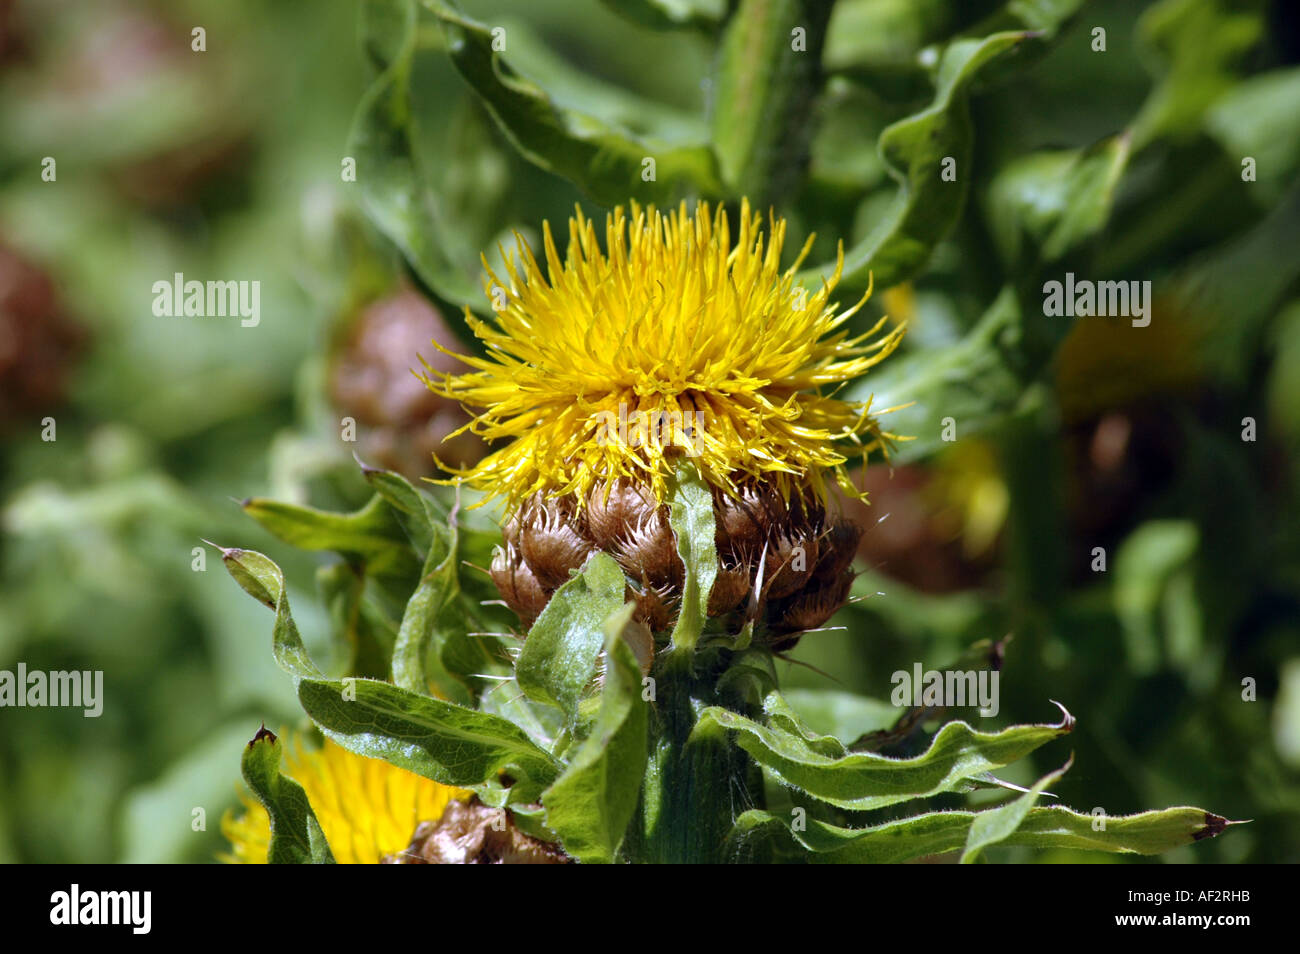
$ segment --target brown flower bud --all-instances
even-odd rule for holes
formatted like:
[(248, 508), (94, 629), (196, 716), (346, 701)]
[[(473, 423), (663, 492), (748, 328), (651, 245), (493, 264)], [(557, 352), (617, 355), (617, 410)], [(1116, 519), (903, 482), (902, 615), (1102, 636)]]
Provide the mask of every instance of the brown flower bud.
[[(769, 488), (743, 485), (735, 498), (715, 492), (714, 507), (718, 569), (708, 596), (707, 614), (729, 626), (751, 618), (758, 624), (755, 638), (791, 647), (802, 630), (820, 626), (841, 605), (853, 577), (849, 569), (861, 530), (849, 521), (829, 520), (822, 504), (809, 495), (795, 493), (788, 501)], [(627, 598), (637, 602), (633, 620), (652, 636), (673, 627), (681, 604), (685, 573), (666, 506), (658, 505), (648, 489), (621, 479), (595, 488), (579, 513), (575, 500), (547, 500), (535, 495), (505, 524), (506, 549), (493, 560), (493, 572), (506, 602), (529, 624), (543, 608), (545, 600), (598, 549), (617, 559), (628, 581)]]
[(767, 539), (770, 520), (763, 495), (752, 487), (747, 485), (740, 488), (738, 499), (729, 497), (719, 492), (715, 494), (714, 504), (715, 520), (715, 546), (720, 556), (735, 563), (756, 559)]

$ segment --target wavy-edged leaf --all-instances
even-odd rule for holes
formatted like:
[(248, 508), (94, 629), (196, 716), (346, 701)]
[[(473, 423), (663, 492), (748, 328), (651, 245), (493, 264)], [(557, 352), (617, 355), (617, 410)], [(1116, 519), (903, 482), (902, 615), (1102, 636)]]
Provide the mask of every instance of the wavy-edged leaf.
[(1005, 261), (1012, 266), (1022, 261), (1022, 246), (1026, 237), (1035, 247), (1042, 262), (1056, 261), (1101, 231), (1109, 219), (1119, 182), (1127, 166), (1130, 154), (1128, 134), (1121, 134), (1101, 141), (1086, 149), (1040, 152), (1016, 160), (998, 174), (989, 190), (988, 205), (990, 225)]
[(415, 0), (369, 0), (366, 6), (367, 50), (384, 68), (362, 98), (348, 138), (348, 154), (357, 161), (357, 182), (368, 217), (402, 252), (423, 281), (445, 299), (461, 307), (479, 303), (481, 292), (447, 252), (457, 245), (451, 241), (441, 202), (414, 158), (414, 122), (410, 85), (418, 36), (418, 10)]
[[(867, 288), (869, 273), (876, 285), (889, 286), (905, 280), (925, 266), (935, 245), (948, 235), (960, 215), (972, 175), (970, 164), (972, 133), (967, 100), (968, 88), (984, 66), (1036, 34), (1017, 31), (997, 33), (980, 39), (961, 39), (948, 44), (938, 65), (935, 96), (930, 106), (889, 126), (880, 136), (879, 149), (899, 188), (885, 215), (866, 237), (845, 253), (843, 283), (849, 288)], [(814, 285), (833, 274), (833, 262), (804, 269), (796, 278)], [(945, 181), (941, 175), (945, 158), (955, 159), (955, 181)]]
[[(865, 829), (845, 829), (808, 818), (805, 831), (792, 831), (783, 820), (764, 811), (750, 810), (738, 818), (729, 843), (730, 855), (741, 860), (750, 855), (762, 840), (771, 839), (790, 857), (816, 863), (893, 863), (960, 850), (966, 844), (972, 825), (982, 813), (960, 811), (927, 813)], [(1154, 855), (1221, 834), (1233, 822), (1199, 808), (1178, 807), (1126, 816), (1107, 817), (1102, 830), (1098, 819), (1063, 807), (1033, 807), (1017, 829), (1002, 840), (1002, 844), (1046, 848), (1069, 848), (1113, 853)]]
[(392, 679), (397, 686), (416, 692), (427, 693), (430, 681), (425, 667), (430, 644), (433, 640), (436, 626), (447, 614), (460, 594), (457, 564), (458, 542), (455, 520), (448, 526), (431, 523), (431, 543), (423, 568), (419, 584), (407, 603), (392, 654)]
[(558, 776), (559, 764), (512, 723), (500, 717), (414, 693), (386, 683), (367, 679), (329, 680), (304, 678), (298, 681), (298, 698), (305, 711), (329, 738), (353, 753), (383, 760), (441, 783), (462, 787), (511, 787), (498, 778), (504, 773), (514, 779), (511, 797), (531, 802)]
[(273, 610), (275, 614), (273, 629), (273, 654), (278, 667), (295, 678), (320, 676), (321, 674), (308, 654), (291, 614), (282, 571), (273, 561), (256, 551), (233, 548), (221, 548), (223, 563), (230, 574), (248, 594)]
[(781, 717), (770, 718), (767, 726), (716, 706), (703, 710), (699, 726), (718, 726), (734, 733), (737, 744), (781, 782), (838, 807), (853, 810), (870, 810), (961, 788), (970, 779), (1016, 761), (1073, 728), (1073, 719), (1062, 707), (1063, 719), (1059, 724), (1016, 725), (995, 733), (979, 732), (960, 720), (946, 724), (935, 736), (926, 752), (911, 759), (894, 759), (872, 753), (848, 753), (834, 737), (808, 734)]
[[(475, 91), (507, 137), (524, 157), (540, 168), (568, 179), (600, 203), (612, 206), (633, 197), (665, 204), (694, 195), (713, 197), (722, 192), (714, 152), (706, 145), (689, 146), (643, 141), (590, 116), (559, 107), (540, 87), (517, 74), (493, 48), (493, 34), (487, 26), (468, 17), (443, 0), (425, 0), (425, 5), (442, 23), (448, 54), (456, 68)], [(643, 178), (645, 158), (655, 159), (655, 177), (650, 182)]]
[(498, 778), (504, 771), (519, 782), (509, 793), (521, 801), (535, 800), (558, 773), (558, 762), (533, 742), (523, 730), (504, 718), (421, 695), (384, 682), (361, 678), (338, 680), (325, 679), (311, 660), (291, 616), (282, 573), (273, 561), (253, 550), (223, 549), (223, 563), (243, 589), (276, 611), (272, 648), (278, 666), (295, 680), (299, 701), (312, 720), (333, 740), (354, 753), (385, 760), (441, 783), (466, 787), (480, 786), (480, 794), (499, 802), (505, 784)]
[(583, 862), (609, 863), (616, 860), (622, 840), (635, 813), (647, 758), (649, 707), (642, 695), (641, 674), (637, 659), (622, 633), (636, 607), (630, 602), (604, 622), (605, 676), (600, 708), (589, 736), (583, 741), (561, 776), (542, 796), (547, 826), (559, 835), (567, 853)]
[(372, 488), (391, 508), (396, 519), (404, 529), (411, 544), (422, 559), (427, 557), (431, 546), (441, 542), (445, 551), (448, 540), (439, 531), (445, 529), (442, 525), (447, 515), (427, 494), (421, 492), (402, 476), (393, 472), (361, 464), (362, 476)]
[(274, 734), (263, 727), (245, 747), (241, 761), (242, 774), (249, 787), (265, 809), (269, 818), (271, 831), (267, 860), (271, 864), (334, 864), (334, 859), (326, 839), (302, 786), (291, 778), (281, 774), (279, 769), (283, 746)]
[(949, 347), (893, 357), (849, 389), (846, 398), (872, 401), (872, 406), (897, 408), (882, 419), (889, 430), (912, 439), (900, 443), (891, 458), (903, 463), (925, 457), (942, 447), (943, 418), (953, 417), (963, 438), (992, 427), (1019, 409), (1026, 398), (1026, 384), (1032, 373), (1026, 357), (1020, 305), (1014, 289), (1006, 286), (965, 338)]

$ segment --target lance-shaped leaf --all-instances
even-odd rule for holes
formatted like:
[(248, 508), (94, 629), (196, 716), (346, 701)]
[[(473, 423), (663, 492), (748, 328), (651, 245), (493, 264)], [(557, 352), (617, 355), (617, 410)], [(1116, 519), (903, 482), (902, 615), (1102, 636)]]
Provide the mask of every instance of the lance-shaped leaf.
[[(961, 214), (972, 173), (970, 166), (972, 132), (967, 100), (969, 86), (988, 62), (1037, 34), (1019, 31), (998, 33), (979, 39), (956, 40), (945, 49), (937, 71), (935, 96), (930, 106), (887, 127), (879, 139), (880, 152), (899, 187), (889, 208), (866, 237), (845, 253), (843, 283), (850, 288), (867, 288), (869, 273), (877, 286), (889, 286), (905, 280), (925, 266), (935, 245), (947, 236)], [(833, 262), (804, 269), (797, 280), (815, 285), (835, 271)], [(945, 167), (953, 174), (944, 176)]]
[[(729, 855), (741, 861), (752, 856), (762, 842), (770, 839), (785, 857), (817, 863), (894, 863), (963, 849), (972, 826), (983, 813), (951, 811), (928, 813), (865, 829), (844, 829), (811, 819), (794, 831), (782, 819), (763, 811), (750, 810), (738, 818), (729, 841)], [(1126, 816), (1107, 817), (1103, 828), (1098, 817), (1056, 807), (1033, 807), (1017, 829), (1000, 843), (1038, 848), (1072, 848), (1122, 854), (1158, 854), (1220, 834), (1233, 822), (1199, 808), (1178, 807)]]
[(448, 526), (430, 521), (431, 542), (424, 564), (419, 584), (407, 603), (392, 654), (392, 679), (396, 685), (415, 692), (428, 693), (429, 681), (425, 666), (430, 644), (438, 623), (455, 603), (460, 594), (456, 563), (458, 548), (455, 521)]
[(964, 864), (979, 861), (983, 850), (989, 846), (1005, 841), (1015, 833), (1028, 816), (1041, 794), (1064, 775), (1072, 763), (1072, 758), (1063, 767), (1041, 778), (1034, 786), (1019, 797), (999, 807), (978, 813), (969, 826), (966, 842), (960, 861)]
[[(445, 0), (424, 0), (441, 23), (451, 61), (481, 99), (507, 137), (526, 159), (543, 169), (566, 178), (604, 205), (613, 205), (634, 197), (663, 204), (693, 195), (713, 196), (722, 192), (713, 151), (703, 144), (694, 146), (642, 141), (593, 117), (559, 107), (541, 88), (516, 73), (493, 47), (492, 29), (462, 14)], [(653, 159), (654, 177), (649, 176), (648, 160)]]
[(241, 761), (241, 768), (244, 779), (265, 809), (270, 820), (271, 835), (267, 859), (270, 864), (333, 864), (334, 860), (326, 839), (303, 788), (294, 780), (280, 773), (282, 746), (275, 735), (263, 727), (246, 746)]
[(1104, 140), (1084, 150), (1039, 152), (1016, 160), (998, 174), (988, 193), (989, 220), (1004, 260), (1011, 266), (1022, 262), (1022, 246), (1026, 237), (1035, 246), (1039, 261), (1054, 262), (1100, 232), (1110, 218), (1117, 186), (1126, 168), (1130, 154), (1128, 134), (1122, 134)]
[(275, 563), (261, 553), (237, 548), (221, 548), (223, 563), (231, 575), (246, 592), (275, 612), (273, 631), (273, 655), (278, 666), (285, 672), (295, 678), (321, 675), (306, 650), (291, 614), (282, 571)]
[(678, 467), (670, 499), (670, 524), (675, 534), (677, 550), (685, 566), (685, 578), (679, 615), (672, 633), (672, 651), (679, 658), (688, 658), (699, 638), (707, 618), (708, 598), (717, 574), (718, 564), (715, 542), (715, 521), (711, 491), (694, 466), (687, 463)]
[(1060, 724), (1016, 725), (995, 733), (980, 732), (959, 721), (948, 723), (937, 733), (926, 752), (913, 758), (895, 759), (871, 753), (843, 753), (842, 745), (831, 737), (813, 737), (792, 729), (783, 719), (770, 719), (767, 726), (716, 706), (703, 711), (698, 728), (717, 725), (734, 733), (738, 745), (781, 782), (843, 809), (870, 810), (965, 787), (973, 778), (1016, 761), (1073, 728), (1073, 719), (1066, 711)]
[(303, 679), (298, 682), (298, 699), (307, 713), (328, 737), (351, 752), (385, 761), (441, 783), (463, 787), (496, 786), (502, 773), (514, 780), (513, 792), (522, 801), (534, 801), (543, 789), (554, 780), (560, 767), (550, 755), (536, 746), (520, 728), (497, 716), (414, 693), (387, 683), (362, 679), (333, 680)]
[(588, 562), (582, 573), (572, 578), (556, 591), (530, 631), (516, 665), (516, 675), (519, 685), (530, 698), (560, 707), (571, 725), (575, 721), (579, 702), (595, 674), (597, 662), (604, 639), (602, 629), (606, 621), (623, 606), (626, 584), (621, 567), (608, 554), (598, 553)]
[(542, 796), (547, 826), (559, 835), (567, 853), (583, 862), (609, 863), (615, 861), (626, 830), (635, 813), (647, 756), (648, 704), (642, 696), (641, 672), (635, 654), (621, 634), (636, 607), (630, 602), (605, 621), (605, 675), (600, 707), (590, 735), (583, 741), (562, 775)]
[(945, 348), (898, 356), (876, 368), (870, 376), (849, 388), (847, 397), (854, 400), (871, 400), (873, 408), (897, 408), (883, 419), (892, 432), (912, 438), (899, 444), (891, 459), (906, 462), (923, 458), (941, 448), (944, 418), (951, 417), (958, 424), (960, 437), (970, 436), (997, 424), (1019, 409), (1026, 396), (1025, 384), (1032, 374), (1025, 352), (1020, 306), (1013, 287), (1002, 291), (977, 324), (960, 342)]
[(335, 513), (262, 498), (253, 498), (242, 502), (243, 510), (279, 539), (301, 549), (333, 551), (347, 557), (371, 560), (386, 560), (394, 564), (404, 558), (407, 563), (413, 561), (408, 537), (388, 505), (379, 495), (375, 495), (358, 511), (351, 513)]
[(447, 514), (427, 495), (420, 492), (403, 477), (397, 473), (361, 464), (362, 475), (367, 482), (392, 510), (395, 517), (404, 529), (411, 544), (422, 558), (427, 557), (430, 547), (440, 543), (445, 551), (447, 542), (443, 532)]
[(325, 680), (310, 658), (290, 614), (282, 571), (265, 556), (254, 551), (223, 549), (223, 563), (245, 591), (276, 611), (272, 646), (278, 666), (295, 680), (299, 700), (307, 714), (332, 740), (355, 753), (384, 760), (444, 784), (466, 787), (483, 786), (482, 794), (499, 795), (506, 784), (499, 778), (503, 772), (519, 782), (509, 793), (521, 801), (535, 800), (558, 773), (559, 765), (517, 726), (498, 716), (435, 699), (370, 679)]
[(415, 0), (369, 0), (364, 8), (367, 50), (383, 69), (361, 101), (349, 136), (348, 154), (357, 161), (357, 181), (367, 216), (400, 249), (423, 281), (448, 301), (461, 306), (479, 303), (481, 292), (447, 252), (456, 247), (439, 198), (414, 158), (414, 114), (409, 86), (417, 47), (418, 8)]

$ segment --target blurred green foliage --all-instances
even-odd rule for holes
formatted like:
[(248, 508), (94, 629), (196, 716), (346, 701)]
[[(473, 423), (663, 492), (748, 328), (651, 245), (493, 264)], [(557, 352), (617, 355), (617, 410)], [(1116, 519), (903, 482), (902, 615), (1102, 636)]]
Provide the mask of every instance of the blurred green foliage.
[[(0, 669), (104, 669), (107, 700), (100, 719), (61, 709), (0, 710), (0, 860), (210, 860), (218, 848), (217, 817), (234, 802), (241, 748), (257, 727), (302, 719), (292, 688), (269, 659), (266, 610), (233, 592), (200, 537), (274, 553), (316, 659), (400, 637), (361, 603), (346, 563), (322, 566), (264, 532), (283, 514), (264, 497), (348, 510), (369, 497), (325, 398), (326, 361), (341, 318), (406, 272), (448, 316), (465, 306), (486, 312), (478, 258), (581, 207), (591, 216), (616, 202), (756, 198), (790, 220), (793, 247), (817, 232), (802, 279), (827, 276), (844, 242), (844, 301), (876, 284), (861, 324), (901, 310), (913, 323), (904, 348), (859, 385), (903, 435), (894, 462), (928, 477), (969, 467), (943, 439), (943, 419), (991, 449), (992, 473), (971, 476), (1004, 487), (1009, 508), (993, 554), (959, 587), (903, 574), (891, 559), (870, 560), (835, 631), (807, 635), (781, 673), (790, 701), (816, 730), (851, 739), (887, 723), (891, 672), (946, 665), (976, 641), (1009, 634), (999, 723), (1045, 721), (1056, 698), (1076, 716), (1073, 770), (1050, 785), (1062, 804), (1116, 814), (1191, 803), (1252, 823), (1165, 861), (1300, 861), (1300, 281), (1300, 110), (1300, 67), (1280, 28), (1284, 2), (1065, 0), (722, 2), (288, 2), (72, 3), (19, 3), (25, 50), (0, 68), (0, 241), (49, 271), (63, 306), (91, 335), (63, 404), (0, 421)], [(1042, 316), (1042, 285), (1068, 271), (1097, 280), (1152, 280), (1157, 300), (1150, 328)], [(262, 281), (262, 324), (154, 318), (151, 286), (174, 275)], [(1029, 786), (1065, 760), (1059, 743), (1020, 765), (1009, 780)], [(786, 54), (791, 23), (805, 24), (820, 66)], [(953, 535), (927, 531), (908, 546), (936, 553)], [(357, 182), (339, 181), (342, 157), (357, 159)], [(1023, 860), (1022, 848), (993, 846), (990, 858)], [(41, 181), (44, 156), (57, 157), (58, 181)], [(886, 809), (840, 817), (857, 824), (889, 817)], [(57, 441), (40, 439), (46, 414), (57, 418)], [(189, 49), (196, 25), (206, 29), (207, 52)]]

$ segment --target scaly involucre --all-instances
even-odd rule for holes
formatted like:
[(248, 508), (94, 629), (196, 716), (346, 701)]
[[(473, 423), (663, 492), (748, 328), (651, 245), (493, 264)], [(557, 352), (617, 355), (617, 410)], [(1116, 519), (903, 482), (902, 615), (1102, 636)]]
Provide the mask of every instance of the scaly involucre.
[(559, 254), (548, 223), (544, 228), (546, 276), (524, 239), (516, 234), (521, 262), (506, 260), (507, 283), (487, 267), (485, 290), (495, 305), (493, 322), (482, 321), (466, 309), (466, 322), (486, 347), (486, 357), (456, 355), (474, 370), (463, 374), (441, 373), (425, 365), (424, 381), (434, 392), (459, 401), (477, 415), (467, 428), (489, 440), (510, 442), (457, 476), (492, 497), (503, 496), (511, 512), (535, 493), (586, 500), (593, 485), (623, 477), (647, 486), (662, 502), (677, 456), (690, 454), (705, 481), (729, 495), (751, 479), (766, 482), (784, 494), (809, 488), (824, 499), (827, 472), (852, 493), (845, 465), (850, 447), (864, 457), (894, 435), (882, 431), (866, 403), (839, 400), (832, 392), (885, 358), (900, 342), (902, 327), (880, 334), (886, 318), (865, 334), (852, 338), (842, 327), (866, 300), (838, 314), (830, 296), (843, 271), (842, 248), (834, 274), (816, 292), (795, 284), (795, 271), (810, 249), (811, 238), (792, 267), (780, 269), (786, 222), (774, 219), (767, 239), (747, 202), (742, 203), (735, 243), (723, 210), (701, 203), (693, 217), (684, 204), (668, 215), (632, 202), (629, 218), (620, 206), (607, 217), (603, 252), (593, 223), (578, 212), (571, 222), (566, 258)]

